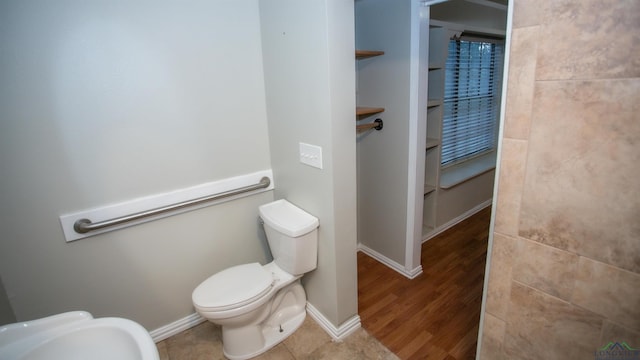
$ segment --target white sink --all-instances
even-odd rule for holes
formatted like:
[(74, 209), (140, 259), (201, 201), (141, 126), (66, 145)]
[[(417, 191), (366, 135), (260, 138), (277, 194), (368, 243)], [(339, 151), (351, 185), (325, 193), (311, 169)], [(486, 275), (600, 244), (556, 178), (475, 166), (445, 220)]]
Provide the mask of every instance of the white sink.
[(48, 359), (83, 360), (87, 359), (98, 360), (158, 360), (159, 356), (155, 345), (149, 334), (142, 326), (131, 320), (120, 318), (102, 318), (94, 319), (90, 313), (82, 311), (76, 311), (56, 315), (26, 322), (11, 324), (0, 327), (0, 360), (41, 360)]

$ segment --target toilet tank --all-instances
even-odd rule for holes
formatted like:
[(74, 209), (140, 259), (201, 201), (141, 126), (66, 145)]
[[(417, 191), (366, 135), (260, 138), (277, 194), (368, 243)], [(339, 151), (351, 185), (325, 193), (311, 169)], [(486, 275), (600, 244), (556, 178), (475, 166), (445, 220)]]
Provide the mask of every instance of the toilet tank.
[(264, 227), (267, 238), (275, 263), (283, 270), (293, 275), (300, 275), (317, 268), (317, 247), (318, 237), (317, 230), (319, 223), (318, 219), (287, 201), (283, 199), (260, 206), (259, 211), (260, 216), (264, 223)]

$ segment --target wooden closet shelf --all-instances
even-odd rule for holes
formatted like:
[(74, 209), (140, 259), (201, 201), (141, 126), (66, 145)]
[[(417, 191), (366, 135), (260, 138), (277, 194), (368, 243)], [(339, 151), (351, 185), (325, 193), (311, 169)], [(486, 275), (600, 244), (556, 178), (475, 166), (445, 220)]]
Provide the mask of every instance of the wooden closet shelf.
[(384, 54), (384, 51), (363, 50), (357, 50), (356, 49), (355, 54), (356, 59), (362, 59), (372, 57), (379, 56)]
[(436, 186), (428, 184), (425, 184), (424, 187), (424, 195), (426, 195), (436, 190)]
[(428, 99), (427, 106), (429, 108), (442, 105), (443, 104), (443, 100), (441, 99)]
[(383, 112), (385, 109), (381, 107), (357, 107), (356, 110), (356, 116), (359, 116), (357, 117), (372, 115), (378, 113)]

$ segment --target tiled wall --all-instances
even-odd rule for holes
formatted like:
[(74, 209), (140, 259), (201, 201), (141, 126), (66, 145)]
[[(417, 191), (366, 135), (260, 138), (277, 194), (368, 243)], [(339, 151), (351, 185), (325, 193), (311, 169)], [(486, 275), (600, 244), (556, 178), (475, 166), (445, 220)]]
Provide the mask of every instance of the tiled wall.
[(492, 255), (482, 342), (481, 359), (595, 359), (595, 351), (609, 342), (627, 342), (631, 347), (640, 348), (640, 79), (640, 0), (515, 0), (507, 98)]

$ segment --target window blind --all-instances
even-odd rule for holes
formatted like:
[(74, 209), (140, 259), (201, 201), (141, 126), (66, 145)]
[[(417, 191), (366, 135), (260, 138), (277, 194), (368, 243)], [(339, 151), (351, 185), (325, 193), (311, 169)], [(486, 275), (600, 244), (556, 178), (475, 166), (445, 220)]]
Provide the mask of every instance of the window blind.
[(501, 86), (503, 50), (503, 45), (492, 41), (451, 39), (449, 43), (447, 60), (446, 64), (441, 165), (445, 166), (457, 163), (487, 152), (495, 148)]

